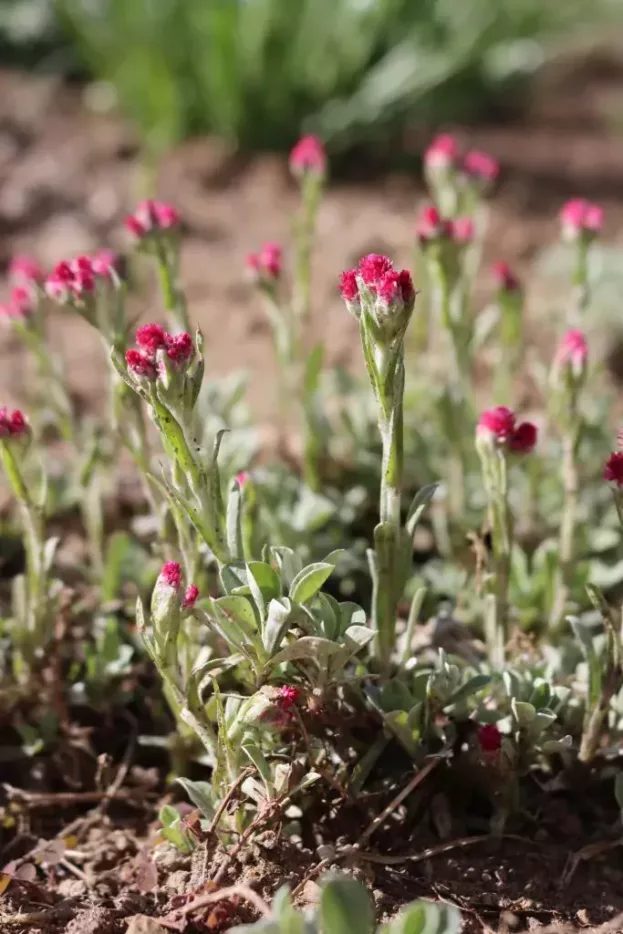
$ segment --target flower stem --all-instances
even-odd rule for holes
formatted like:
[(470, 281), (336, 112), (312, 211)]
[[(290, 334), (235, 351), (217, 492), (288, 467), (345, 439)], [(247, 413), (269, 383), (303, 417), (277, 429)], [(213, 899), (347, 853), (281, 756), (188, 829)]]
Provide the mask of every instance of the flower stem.
[(155, 252), (157, 263), (157, 270), (165, 307), (174, 325), (183, 331), (190, 331), (190, 325), (184, 292), (181, 288), (179, 282), (179, 250), (177, 244), (173, 245), (166, 244), (159, 237), (156, 242)]
[(579, 485), (577, 463), (578, 430), (576, 425), (562, 440), (562, 479), (564, 494), (564, 500), (559, 542), (559, 563), (554, 588), (554, 595), (550, 620), (550, 628), (555, 631), (559, 630), (563, 622), (573, 580), (575, 551), (574, 546), (578, 493)]

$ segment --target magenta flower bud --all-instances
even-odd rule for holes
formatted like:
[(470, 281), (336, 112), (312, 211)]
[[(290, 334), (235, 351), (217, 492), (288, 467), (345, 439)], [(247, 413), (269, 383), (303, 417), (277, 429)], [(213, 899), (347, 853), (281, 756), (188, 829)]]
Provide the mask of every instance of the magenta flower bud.
[(96, 277), (89, 256), (80, 256), (69, 262), (63, 261), (57, 264), (50, 276), (45, 280), (44, 289), (49, 298), (61, 304), (83, 304), (94, 292), (96, 284)]
[(33, 258), (23, 255), (16, 255), (11, 259), (8, 269), (8, 278), (11, 285), (28, 289), (32, 289), (35, 286), (42, 284), (45, 277), (43, 271), (37, 262)]
[(556, 352), (553, 370), (555, 379), (561, 374), (566, 371), (574, 383), (581, 383), (586, 373), (588, 358), (588, 344), (584, 333), (578, 329), (571, 329), (564, 336)]
[(194, 346), (191, 334), (184, 332), (173, 336), (166, 334), (166, 353), (168, 358), (175, 364), (181, 367), (188, 363), (194, 353)]
[(125, 228), (139, 241), (143, 240), (149, 236), (178, 230), (180, 223), (180, 216), (176, 209), (168, 203), (151, 200), (141, 201), (133, 214), (127, 216), (124, 221)]
[(244, 488), (251, 478), (251, 473), (246, 471), (242, 471), (236, 474), (235, 479), (240, 489), (243, 490)]
[(447, 238), (452, 235), (452, 223), (442, 218), (437, 208), (433, 205), (429, 205), (424, 207), (421, 211), (416, 223), (415, 234), (421, 246)]
[(98, 277), (105, 279), (114, 279), (119, 273), (119, 255), (112, 250), (107, 248), (102, 248), (95, 253), (90, 259), (91, 267), (94, 274)]
[(560, 213), (561, 230), (563, 239), (571, 241), (576, 241), (580, 239), (591, 240), (602, 230), (604, 213), (600, 206), (584, 199), (572, 199), (565, 204)]
[(499, 174), (500, 166), (498, 162), (492, 157), (486, 153), (475, 150), (471, 150), (464, 155), (462, 168), (465, 174), (479, 183), (484, 187), (494, 182)]
[(171, 561), (164, 564), (158, 577), (152, 594), (151, 607), (152, 622), (156, 631), (167, 629), (175, 631), (179, 622), (179, 613), (182, 605), (184, 594), (182, 590), (182, 573), (179, 563)]
[(499, 293), (516, 294), (521, 292), (521, 284), (508, 263), (504, 261), (499, 261), (494, 263), (491, 269), (491, 273), (493, 281)]
[(441, 134), (435, 138), (425, 151), (424, 158), (424, 166), (426, 171), (432, 173), (448, 173), (456, 169), (459, 158), (459, 147), (455, 138), (448, 134)]
[(515, 430), (515, 426), (516, 416), (510, 409), (504, 406), (498, 406), (492, 409), (486, 410), (482, 413), (477, 426), (477, 436), (481, 438), (488, 439), (503, 445), (507, 443)]
[(132, 348), (126, 351), (125, 356), (125, 360), (127, 367), (129, 373), (141, 380), (155, 381), (157, 374), (156, 366), (152, 358), (145, 351)]
[(32, 316), (35, 306), (35, 301), (33, 291), (26, 287), (17, 286), (12, 289), (8, 303), (0, 305), (0, 316), (19, 321), (26, 321)]
[(509, 442), (510, 450), (518, 454), (526, 454), (532, 452), (536, 445), (538, 438), (538, 429), (533, 423), (526, 421), (519, 424), (511, 436)]
[(502, 743), (502, 735), (497, 726), (493, 724), (486, 724), (479, 727), (476, 735), (481, 751), (486, 754), (495, 754), (500, 750)]
[(317, 136), (309, 134), (301, 137), (291, 150), (289, 161), (290, 169), (295, 177), (300, 177), (308, 173), (322, 176), (326, 173), (327, 161), (326, 153), (322, 142)]
[(182, 609), (192, 609), (194, 606), (199, 595), (199, 588), (194, 584), (188, 586), (185, 592), (184, 598), (182, 602)]
[(270, 242), (266, 242), (258, 252), (248, 254), (246, 261), (246, 268), (254, 282), (260, 285), (268, 286), (273, 285), (280, 279), (282, 271), (282, 251), (281, 247), (278, 243)]
[(472, 218), (467, 216), (457, 218), (450, 222), (450, 231), (452, 239), (456, 244), (465, 245), (471, 243), (474, 237), (474, 224)]
[(282, 711), (286, 711), (296, 704), (300, 697), (300, 691), (296, 686), (290, 685), (283, 685), (279, 690), (279, 694), (277, 702)]
[(393, 340), (406, 327), (413, 308), (416, 293), (413, 284), (410, 273), (406, 270), (397, 271), (388, 257), (378, 254), (369, 254), (361, 259), (356, 270), (348, 270), (340, 277), (340, 291), (349, 311), (359, 318), (364, 307), (368, 310), (377, 328), (377, 339)]
[(623, 451), (617, 451), (611, 453), (604, 467), (603, 476), (605, 480), (614, 485), (619, 489), (623, 488)]
[(526, 454), (533, 450), (537, 442), (538, 430), (532, 422), (523, 422), (517, 426), (515, 412), (504, 406), (499, 406), (483, 412), (477, 426), (477, 441), (483, 444), (506, 448), (517, 454)]
[(27, 437), (30, 433), (30, 429), (27, 421), (21, 410), (12, 410), (7, 407), (2, 407), (0, 410), (0, 440), (4, 441)]
[(157, 350), (166, 346), (167, 338), (167, 333), (161, 325), (155, 323), (151, 323), (139, 327), (136, 332), (136, 342), (139, 348), (148, 354), (154, 356)]

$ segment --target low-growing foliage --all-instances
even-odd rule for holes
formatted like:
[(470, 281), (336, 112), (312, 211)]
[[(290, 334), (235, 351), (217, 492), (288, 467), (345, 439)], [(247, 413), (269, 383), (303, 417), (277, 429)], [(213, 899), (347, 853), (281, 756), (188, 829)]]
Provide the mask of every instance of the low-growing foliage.
[[(495, 266), (493, 304), (477, 314), (474, 289), (485, 230), (486, 204), (499, 168), (485, 153), (461, 154), (452, 137), (438, 137), (424, 156), (431, 197), (413, 232), (424, 287), (384, 256), (371, 253), (340, 277), (339, 290), (359, 329), (366, 380), (324, 370), (322, 348), (307, 348), (314, 233), (328, 165), (320, 140), (307, 136), (294, 148), (290, 164), (301, 191), (291, 290), (286, 289), (281, 248), (268, 243), (247, 264), (272, 325), (284, 418), (303, 440), (299, 466), (255, 462), (257, 449), (240, 378), (220, 386), (204, 381), (203, 335), (187, 331), (191, 315), (179, 276), (181, 224), (173, 206), (146, 201), (125, 222), (135, 245), (133, 260), (151, 262), (159, 278), (166, 321), (134, 327), (125, 313), (127, 284), (110, 254), (61, 261), (48, 277), (22, 258), (10, 267), (14, 288), (3, 315), (37, 361), (40, 402), (28, 420), (20, 410), (0, 410), (0, 456), (16, 505), (26, 550), (26, 572), (16, 578), (2, 620), (3, 690), (24, 697), (55, 641), (59, 612), (88, 628), (87, 645), (68, 671), (71, 696), (101, 706), (137, 657), (149, 658), (178, 729), (173, 761), (183, 770), (182, 754), (202, 760), (210, 780), (177, 779), (196, 809), (196, 821), (185, 821), (170, 803), (161, 810), (162, 837), (188, 853), (208, 834), (238, 849), (258, 831), (277, 821), (291, 840), (300, 839), (310, 809), (334, 796), (351, 802), (369, 788), (389, 802), (378, 823), (409, 806), (410, 790), (431, 772), (461, 781), (466, 793), (447, 808), (469, 822), (470, 789), (486, 802), (485, 824), (497, 835), (520, 814), (527, 775), (563, 776), (571, 768), (601, 769), (621, 737), (623, 718), (620, 551), (623, 509), (623, 454), (603, 405), (590, 402), (610, 392), (584, 329), (593, 294), (593, 251), (603, 222), (600, 207), (577, 199), (561, 212), (561, 235), (573, 263), (572, 281), (552, 326), (553, 353), (543, 341), (539, 360), (526, 357), (525, 290), (506, 264)], [(84, 460), (85, 427), (72, 411), (61, 371), (49, 356), (44, 325), (50, 301), (83, 318), (100, 334), (108, 356), (109, 409)], [(362, 919), (358, 930), (375, 930), (372, 912), (353, 881), (327, 882), (315, 917), (301, 918), (283, 891), (262, 930), (320, 930), (340, 934), (353, 911)], [(102, 521), (104, 485), (119, 450), (129, 455), (142, 482), (143, 508), (130, 530), (108, 536)], [(59, 501), (79, 505), (90, 558), (75, 580), (65, 582), (47, 526)], [(451, 910), (415, 905), (383, 931), (456, 930)], [(43, 481), (40, 463), (50, 431), (65, 441), (71, 465), (57, 491)], [(486, 399), (474, 365), (483, 361), (490, 367), (497, 397)], [(529, 398), (534, 421), (517, 417), (522, 398)], [(518, 366), (531, 387), (525, 397), (517, 387)], [(374, 820), (357, 845), (362, 847), (378, 826)]]

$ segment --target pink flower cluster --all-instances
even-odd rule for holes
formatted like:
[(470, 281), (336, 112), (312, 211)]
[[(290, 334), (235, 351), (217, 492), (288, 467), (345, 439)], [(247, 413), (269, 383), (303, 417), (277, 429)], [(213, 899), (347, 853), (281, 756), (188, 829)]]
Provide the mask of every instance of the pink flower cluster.
[(44, 282), (44, 290), (48, 297), (61, 304), (76, 301), (83, 301), (94, 292), (98, 281), (112, 280), (117, 272), (118, 256), (111, 250), (103, 249), (92, 255), (81, 255), (72, 260), (59, 262)]
[(194, 352), (194, 345), (191, 335), (186, 332), (171, 336), (160, 324), (150, 323), (139, 328), (136, 333), (137, 348), (131, 348), (126, 351), (125, 358), (128, 370), (138, 376), (156, 379), (158, 372), (157, 352), (164, 349), (168, 359), (174, 364), (181, 367), (189, 362)]
[(568, 363), (575, 369), (580, 369), (584, 367), (588, 358), (588, 346), (585, 334), (580, 329), (570, 329), (564, 336), (558, 348), (555, 358), (555, 366), (561, 367)]
[(423, 208), (416, 223), (416, 236), (423, 247), (431, 242), (442, 240), (451, 241), (460, 245), (467, 244), (472, 241), (474, 234), (474, 227), (472, 217), (460, 217), (453, 220), (444, 219), (435, 205), (429, 205)]
[(472, 150), (462, 155), (458, 142), (454, 137), (448, 134), (441, 134), (434, 139), (425, 152), (424, 159), (425, 168), (432, 174), (440, 171), (445, 172), (461, 172), (466, 176), (482, 183), (491, 183), (497, 178), (500, 169), (499, 162), (486, 153), (476, 150)]
[(278, 704), (281, 710), (286, 711), (291, 709), (296, 703), (300, 697), (300, 691), (296, 686), (290, 685), (283, 685), (279, 690)]
[(8, 275), (9, 281), (13, 286), (28, 289), (41, 284), (44, 278), (44, 272), (36, 261), (31, 257), (24, 255), (16, 255), (11, 259), (8, 269)]
[(266, 242), (258, 252), (248, 254), (246, 261), (246, 267), (254, 279), (259, 282), (274, 283), (279, 279), (282, 271), (282, 248), (278, 243), (272, 242)]
[(307, 172), (322, 175), (326, 172), (327, 160), (326, 153), (321, 140), (316, 135), (310, 134), (302, 136), (291, 150), (289, 160), (290, 169), (294, 175), (299, 176)]
[(11, 290), (8, 302), (0, 305), (0, 316), (18, 321), (25, 321), (31, 316), (34, 308), (35, 298), (32, 289), (24, 286), (16, 286)]
[(495, 440), (498, 444), (518, 454), (525, 454), (531, 452), (536, 445), (538, 434), (537, 428), (533, 423), (526, 421), (516, 424), (516, 416), (514, 412), (505, 406), (498, 406), (483, 412), (478, 422), (477, 431), (478, 437)]
[(0, 410), (0, 439), (21, 437), (29, 433), (29, 427), (27, 421), (23, 413), (19, 410), (12, 410), (3, 406)]
[(619, 450), (611, 453), (604, 467), (604, 471), (603, 475), (605, 480), (616, 485), (619, 489), (623, 488), (623, 451)]
[[(159, 575), (159, 582), (171, 588), (176, 591), (180, 590), (182, 586), (182, 571), (179, 562), (169, 561), (164, 564)], [(191, 609), (194, 605), (199, 595), (199, 588), (195, 585), (189, 585), (186, 590), (182, 602), (182, 609)]]
[(341, 294), (348, 306), (356, 308), (360, 307), (360, 284), (383, 304), (389, 307), (398, 305), (407, 306), (415, 299), (415, 292), (411, 276), (407, 270), (396, 270), (388, 257), (372, 253), (362, 258), (356, 268), (344, 271), (341, 275), (339, 287)]
[(560, 213), (560, 219), (563, 235), (566, 239), (575, 240), (582, 236), (592, 237), (598, 234), (602, 229), (604, 217), (603, 209), (598, 205), (587, 200), (578, 198), (568, 201), (563, 207)]
[(498, 291), (506, 293), (517, 293), (521, 292), (521, 285), (519, 280), (507, 262), (503, 261), (499, 261), (494, 263), (491, 269), (491, 274), (495, 285)]
[(127, 230), (138, 240), (142, 240), (150, 235), (177, 230), (180, 225), (180, 216), (177, 210), (171, 205), (167, 203), (148, 199), (140, 202), (134, 212), (125, 218), (124, 223)]

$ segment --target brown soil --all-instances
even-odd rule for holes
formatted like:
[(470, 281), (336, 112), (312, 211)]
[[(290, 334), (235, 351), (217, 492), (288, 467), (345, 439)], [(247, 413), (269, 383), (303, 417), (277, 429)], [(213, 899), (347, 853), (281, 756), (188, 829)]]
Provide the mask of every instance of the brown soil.
[[(32, 853), (41, 838), (70, 837), (65, 861), (27, 871), (0, 894), (0, 931), (18, 934), (41, 929), (46, 934), (157, 934), (161, 930), (218, 931), (253, 913), (235, 897), (224, 906), (182, 915), (194, 898), (212, 890), (208, 884), (224, 857), (208, 838), (191, 860), (155, 842), (158, 802), (163, 793), (167, 762), (127, 741), (133, 728), (94, 712), (86, 725), (74, 711), (63, 723), (60, 742), (25, 765), (2, 763), (4, 826), (0, 831), (0, 864), (36, 865)], [(447, 850), (422, 855), (426, 847), (438, 848), (440, 838), (427, 811), (416, 825), (375, 838), (377, 852), (406, 858), (392, 865), (365, 857), (350, 867), (370, 885), (381, 918), (414, 897), (447, 899), (462, 907), (467, 931), (582, 930), (623, 931), (623, 880), (623, 863), (612, 802), (590, 804), (579, 795), (539, 796), (537, 787), (517, 829), (523, 839), (457, 844), (465, 834), (453, 828)], [(139, 176), (133, 135), (118, 119), (87, 114), (76, 90), (15, 73), (0, 73), (0, 264), (16, 252), (31, 252), (48, 266), (63, 257), (104, 244), (120, 245), (121, 217), (134, 200)], [(273, 359), (266, 322), (240, 276), (245, 254), (267, 238), (285, 239), (296, 198), (281, 157), (240, 158), (209, 139), (181, 146), (161, 167), (160, 194), (179, 205), (187, 225), (183, 271), (192, 312), (206, 334), (209, 366), (214, 374), (247, 367), (253, 376), (255, 408), (263, 417), (273, 409)], [(619, 132), (623, 63), (593, 59), (585, 66), (552, 68), (536, 88), (532, 106), (521, 122), (455, 130), (469, 144), (489, 151), (501, 160), (505, 172), (493, 207), (488, 252), (524, 264), (556, 235), (556, 209), (575, 193), (599, 200), (606, 209), (608, 237), (613, 238), (623, 219), (623, 145)], [(408, 263), (415, 210), (422, 193), (416, 178), (403, 174), (334, 185), (321, 210), (313, 331), (326, 340), (331, 360), (356, 361), (358, 354), (354, 324), (336, 299), (334, 284), (341, 269), (367, 250), (386, 251)], [(310, 849), (291, 849), (271, 829), (230, 862), (222, 883), (248, 882), (267, 900), (282, 881), (297, 884), (310, 875), (300, 898), (313, 900), (318, 855)], [(98, 343), (80, 322), (58, 316), (53, 342), (66, 353), (71, 383), (88, 405), (98, 404), (104, 365)], [(23, 363), (8, 335), (0, 352), (2, 392), (18, 399), (24, 383)], [(384, 802), (378, 802), (364, 817), (336, 811), (334, 833), (340, 858)], [(3, 716), (1, 752), (18, 741), (4, 743), (9, 720)], [(148, 917), (163, 919), (168, 928), (154, 926)]]

